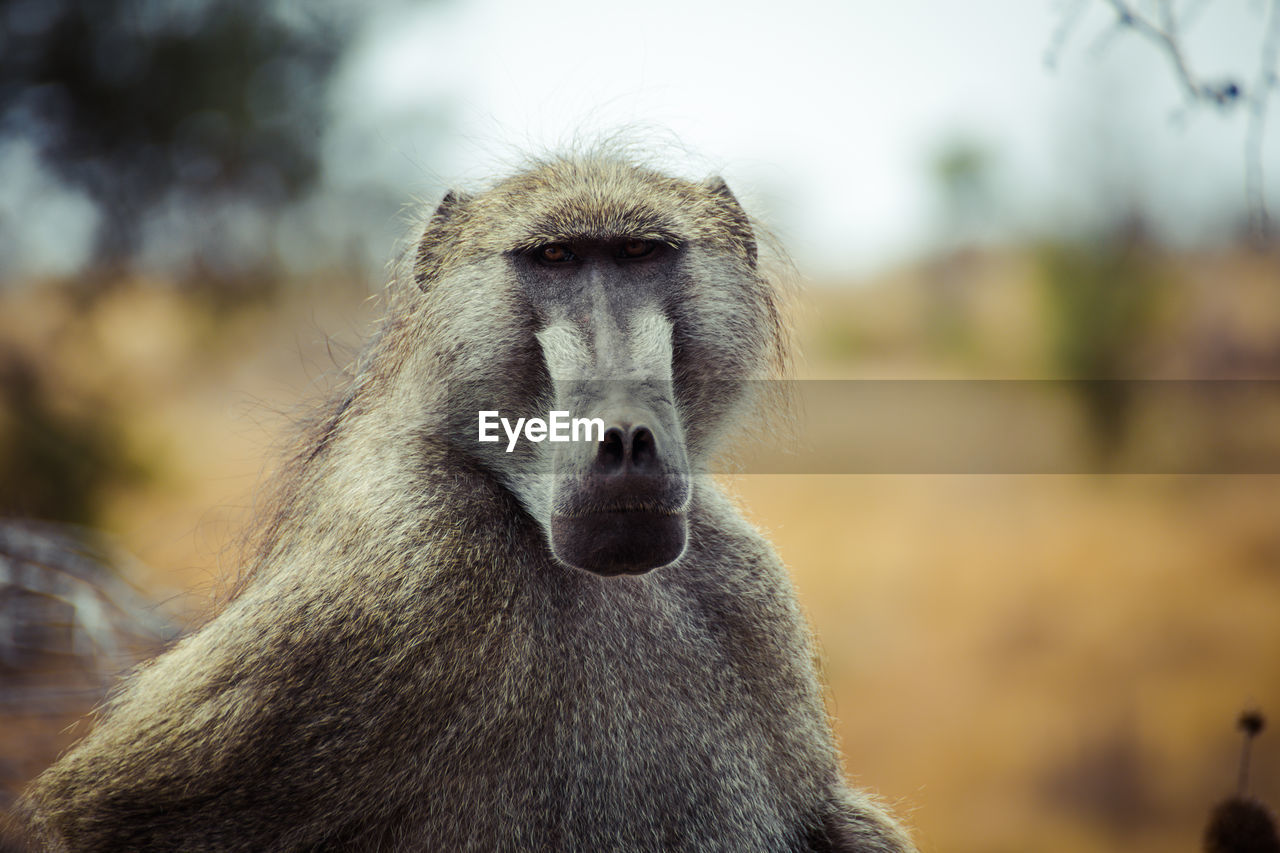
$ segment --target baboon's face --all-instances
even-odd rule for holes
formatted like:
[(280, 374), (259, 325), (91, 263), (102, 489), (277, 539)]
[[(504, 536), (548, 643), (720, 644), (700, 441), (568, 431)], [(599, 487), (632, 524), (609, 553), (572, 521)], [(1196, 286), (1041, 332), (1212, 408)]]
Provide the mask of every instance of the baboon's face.
[(690, 486), (686, 441), (673, 386), (673, 326), (664, 309), (678, 284), (679, 249), (657, 240), (621, 236), (616, 239), (575, 239), (544, 243), (511, 258), (525, 295), (540, 321), (536, 335), (551, 380), (555, 408), (577, 418), (598, 419), (603, 425), (603, 437), (551, 445), (550, 507), (546, 520), (552, 552), (564, 563), (603, 574), (638, 573), (674, 562), (685, 549)]
[(501, 478), (543, 528), (552, 554), (564, 564), (604, 575), (637, 574), (678, 561), (686, 546), (692, 472), (701, 468), (720, 434), (731, 434), (742, 379), (757, 377), (779, 332), (771, 285), (755, 272), (755, 246), (745, 216), (723, 183), (693, 184), (609, 161), (551, 163), (471, 199), (448, 196), (425, 234), (417, 260), (418, 281), (441, 301), (430, 311), (453, 330), (447, 336), (434, 332), (455, 375), (467, 363), (464, 398), (512, 420), (566, 411), (571, 419), (599, 419), (590, 440), (529, 442), (477, 444), (474, 407), (457, 419), (455, 429), (463, 444)]

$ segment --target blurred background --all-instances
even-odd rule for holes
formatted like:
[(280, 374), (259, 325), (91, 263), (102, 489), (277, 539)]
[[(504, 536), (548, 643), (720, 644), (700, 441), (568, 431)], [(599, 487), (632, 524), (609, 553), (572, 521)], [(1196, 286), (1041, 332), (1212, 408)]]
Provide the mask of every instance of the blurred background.
[[(288, 431), (340, 378), (379, 310), (378, 296), (416, 206), (519, 166), (522, 156), (618, 136), (681, 175), (719, 173), (790, 251), (803, 283), (795, 303), (801, 379), (1074, 381), (1034, 421), (1064, 431), (1068, 473), (727, 474), (723, 478), (787, 560), (818, 636), (849, 773), (905, 814), (925, 852), (1196, 851), (1210, 807), (1236, 786), (1237, 713), (1248, 706), (1280, 714), (1280, 475), (1231, 455), (1243, 444), (1280, 437), (1273, 405), (1206, 424), (1207, 407), (1152, 403), (1132, 380), (1280, 381), (1280, 85), (1280, 0), (897, 3), (674, 3), (633, 6), (503, 0), (0, 0), (0, 515), (77, 527), (0, 526), (0, 807), (79, 734), (116, 673), (199, 618), (234, 573), (239, 536)], [(1280, 806), (1280, 735), (1264, 731), (1253, 756), (1251, 792)], [(1154, 445), (1197, 460), (1193, 474), (1168, 474), (1140, 462)], [(824, 426), (854, 434), (867, 413), (849, 411)]]

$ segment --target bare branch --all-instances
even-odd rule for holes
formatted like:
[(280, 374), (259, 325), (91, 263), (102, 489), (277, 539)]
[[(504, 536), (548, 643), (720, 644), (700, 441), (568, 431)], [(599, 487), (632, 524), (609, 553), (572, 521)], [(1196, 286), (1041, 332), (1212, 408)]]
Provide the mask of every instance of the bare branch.
[(1116, 14), (1118, 26), (1132, 29), (1156, 42), (1167, 54), (1172, 61), (1178, 81), (1192, 100), (1206, 100), (1225, 106), (1235, 102), (1241, 94), (1239, 85), (1232, 81), (1215, 84), (1203, 82), (1193, 74), (1180, 44), (1172, 4), (1166, 0), (1157, 3), (1163, 20), (1159, 25), (1138, 12), (1125, 0), (1106, 0)]
[(1262, 242), (1271, 235), (1271, 224), (1266, 196), (1263, 151), (1267, 111), (1272, 94), (1280, 87), (1280, 80), (1277, 76), (1277, 61), (1280, 56), (1280, 0), (1271, 0), (1269, 20), (1260, 56), (1258, 74), (1248, 98), (1248, 124), (1246, 134), (1246, 165), (1245, 186), (1250, 210), (1250, 233)]
[[(1104, 31), (1098, 38), (1109, 38), (1120, 32), (1131, 31), (1151, 41), (1170, 59), (1177, 82), (1191, 105), (1210, 104), (1224, 110), (1232, 110), (1244, 106), (1247, 112), (1245, 148), (1245, 193), (1248, 205), (1251, 235), (1262, 241), (1272, 235), (1266, 195), (1263, 155), (1267, 113), (1271, 98), (1280, 87), (1277, 69), (1280, 58), (1280, 0), (1267, 0), (1267, 21), (1255, 79), (1247, 85), (1236, 79), (1206, 81), (1195, 73), (1183, 45), (1182, 34), (1187, 24), (1207, 8), (1208, 0), (1190, 0), (1179, 17), (1174, 0), (1153, 0), (1154, 15), (1144, 14), (1129, 0), (1102, 0), (1115, 14), (1115, 26)], [(1081, 13), (1078, 5), (1071, 5), (1052, 36), (1046, 60), (1051, 67)]]

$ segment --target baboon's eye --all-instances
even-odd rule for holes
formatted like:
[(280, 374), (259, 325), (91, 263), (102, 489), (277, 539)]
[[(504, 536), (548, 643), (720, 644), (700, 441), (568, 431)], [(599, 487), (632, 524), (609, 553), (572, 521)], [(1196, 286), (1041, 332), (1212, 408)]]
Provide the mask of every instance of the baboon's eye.
[(571, 261), (575, 259), (574, 255), (564, 244), (549, 244), (536, 250), (535, 255), (538, 260), (548, 263), (556, 264)]
[(630, 259), (643, 257), (653, 252), (656, 246), (655, 241), (645, 240), (630, 240), (622, 245), (620, 253), (621, 257)]

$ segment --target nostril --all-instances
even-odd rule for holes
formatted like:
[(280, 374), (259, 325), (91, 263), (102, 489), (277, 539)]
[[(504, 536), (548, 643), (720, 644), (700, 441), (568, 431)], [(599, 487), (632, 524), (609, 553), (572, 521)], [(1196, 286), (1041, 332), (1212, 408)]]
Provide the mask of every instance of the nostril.
[(657, 457), (657, 449), (654, 434), (646, 427), (641, 426), (635, 428), (631, 441), (631, 452), (633, 463), (638, 467), (644, 467), (655, 462)]
[(597, 462), (607, 470), (615, 470), (621, 468), (624, 463), (626, 455), (625, 439), (622, 430), (616, 427), (611, 427), (605, 431), (603, 439), (599, 444), (597, 455)]

